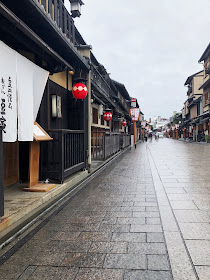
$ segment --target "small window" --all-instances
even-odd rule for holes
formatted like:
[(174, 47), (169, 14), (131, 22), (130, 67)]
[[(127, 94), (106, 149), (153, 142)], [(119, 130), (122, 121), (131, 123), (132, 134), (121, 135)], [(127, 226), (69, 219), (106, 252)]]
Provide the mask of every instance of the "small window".
[(101, 125), (104, 125), (104, 118), (105, 117), (101, 116)]
[(98, 110), (96, 108), (92, 108), (93, 122), (93, 124), (98, 124)]

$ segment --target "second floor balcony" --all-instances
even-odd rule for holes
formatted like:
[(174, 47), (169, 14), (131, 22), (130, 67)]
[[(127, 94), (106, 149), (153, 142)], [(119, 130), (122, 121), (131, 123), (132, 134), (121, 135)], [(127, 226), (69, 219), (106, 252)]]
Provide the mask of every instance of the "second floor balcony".
[(74, 45), (75, 41), (75, 29), (74, 22), (71, 16), (65, 6), (63, 0), (35, 0), (33, 1), (37, 2), (41, 5), (42, 9), (44, 9), (48, 16), (52, 17), (51, 18), (55, 23), (67, 37)]
[(89, 65), (85, 59), (77, 50), (75, 46), (76, 29), (74, 23), (73, 19), (63, 3), (63, 0), (23, 0), (19, 1), (7, 0), (0, 1), (12, 12), (14, 13), (17, 18), (24, 22), (27, 26), (30, 29), (44, 41), (48, 45), (68, 62), (71, 64), (80, 64), (82, 68), (89, 69)]
[(93, 84), (104, 97), (110, 99), (112, 98), (112, 91), (110, 87), (106, 81), (96, 68), (92, 65), (91, 66), (91, 80)]

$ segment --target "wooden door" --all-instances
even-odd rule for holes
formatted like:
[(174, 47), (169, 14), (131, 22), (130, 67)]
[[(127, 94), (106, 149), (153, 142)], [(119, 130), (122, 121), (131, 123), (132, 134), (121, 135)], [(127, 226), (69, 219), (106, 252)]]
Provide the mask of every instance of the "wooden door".
[(13, 142), (15, 143), (3, 143), (3, 149), (4, 169), (4, 186), (7, 186), (19, 182), (19, 147), (18, 142)]

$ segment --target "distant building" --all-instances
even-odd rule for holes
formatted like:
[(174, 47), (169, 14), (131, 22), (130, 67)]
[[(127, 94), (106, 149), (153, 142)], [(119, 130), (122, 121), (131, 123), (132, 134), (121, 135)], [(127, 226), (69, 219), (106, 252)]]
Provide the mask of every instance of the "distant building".
[(152, 125), (154, 130), (157, 130), (162, 131), (163, 127), (171, 121), (167, 120), (169, 119), (163, 118), (160, 116), (159, 115), (156, 119), (156, 117), (148, 119), (152, 121), (148, 121), (150, 122), (150, 125)]

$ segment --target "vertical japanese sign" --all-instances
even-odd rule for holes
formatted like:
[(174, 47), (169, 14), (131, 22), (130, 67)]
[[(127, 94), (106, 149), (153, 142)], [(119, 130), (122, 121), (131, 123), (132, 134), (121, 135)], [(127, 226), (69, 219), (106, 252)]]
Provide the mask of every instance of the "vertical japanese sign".
[(3, 127), (2, 135), (4, 142), (15, 142), (17, 139), (17, 108), (16, 85), (16, 56), (13, 50), (11, 50), (3, 44), (1, 44), (0, 55), (1, 66), (0, 71), (0, 123)]
[(34, 122), (37, 116), (37, 115), (49, 73), (36, 65), (9, 47), (0, 40), (0, 118), (0, 123), (3, 127), (3, 142), (13, 142), (17, 141), (17, 133), (19, 141), (33, 141), (33, 132)]
[(144, 120), (141, 125), (143, 129), (144, 128), (146, 127), (146, 122)]
[(130, 114), (133, 122), (134, 121), (138, 121), (139, 120), (140, 110), (139, 108), (132, 108), (134, 109), (130, 109)]

